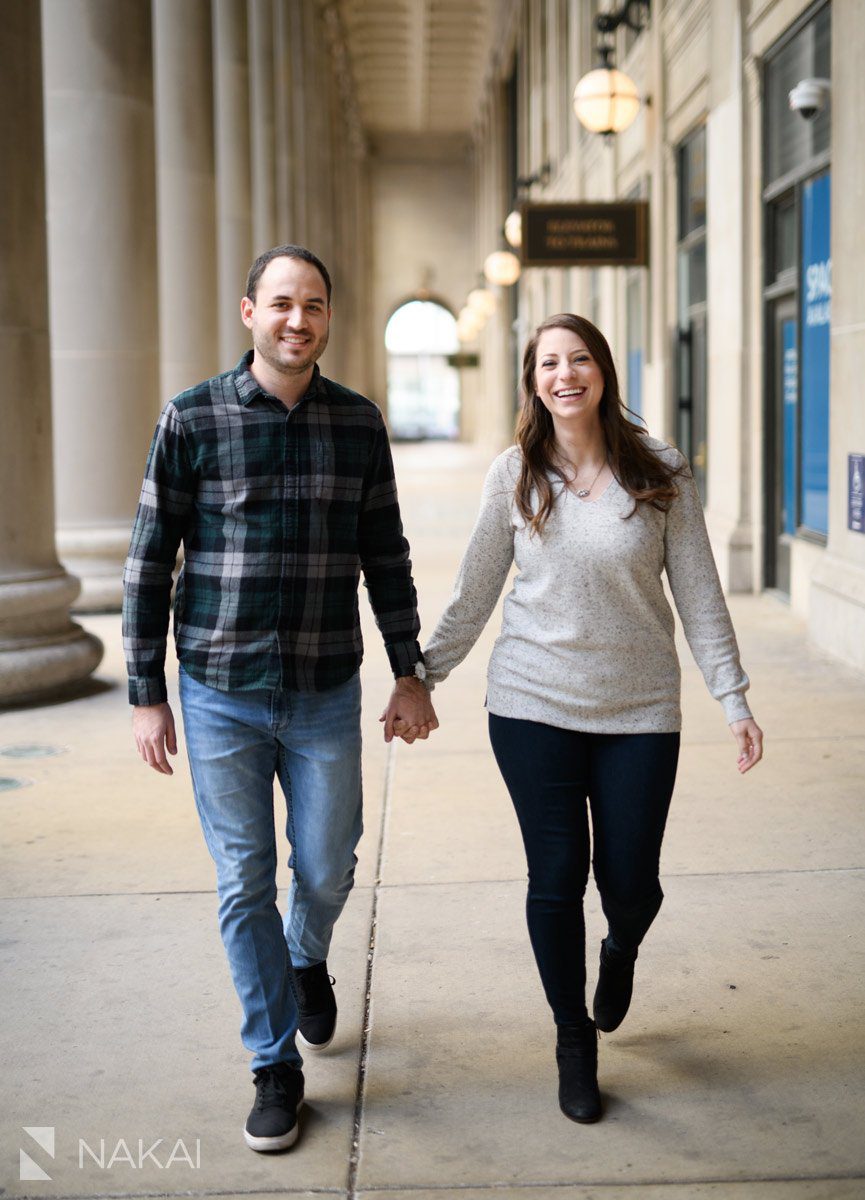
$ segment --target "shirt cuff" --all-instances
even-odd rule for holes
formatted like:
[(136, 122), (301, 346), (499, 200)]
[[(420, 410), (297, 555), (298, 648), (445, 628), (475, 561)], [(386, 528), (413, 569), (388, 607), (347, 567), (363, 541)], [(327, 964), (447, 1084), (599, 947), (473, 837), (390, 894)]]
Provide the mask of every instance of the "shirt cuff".
[(416, 664), (425, 662), (418, 642), (416, 641), (389, 643), (385, 645), (394, 677), (415, 676), (415, 668)]
[(142, 676), (129, 676), (128, 686), (129, 704), (136, 706), (147, 706), (167, 702), (167, 689), (164, 673), (154, 677)]

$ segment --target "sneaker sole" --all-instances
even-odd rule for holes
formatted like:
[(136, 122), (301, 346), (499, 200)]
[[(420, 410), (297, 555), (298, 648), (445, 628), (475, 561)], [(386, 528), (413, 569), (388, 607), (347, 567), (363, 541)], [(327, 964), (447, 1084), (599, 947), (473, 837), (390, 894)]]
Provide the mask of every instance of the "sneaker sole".
[(321, 1043), (315, 1043), (308, 1041), (298, 1029), (296, 1035), (296, 1039), (303, 1048), (314, 1053), (320, 1053), (328, 1049), (331, 1045), (335, 1036), (335, 1028), (328, 1041)]
[[(257, 1137), (251, 1134), (244, 1128), (244, 1140), (249, 1148), (259, 1153), (278, 1152), (288, 1149), (295, 1144), (299, 1136), (299, 1123), (297, 1120), (292, 1129), (285, 1134), (275, 1137)], [(298, 1103), (297, 1112), (303, 1107), (303, 1099)]]

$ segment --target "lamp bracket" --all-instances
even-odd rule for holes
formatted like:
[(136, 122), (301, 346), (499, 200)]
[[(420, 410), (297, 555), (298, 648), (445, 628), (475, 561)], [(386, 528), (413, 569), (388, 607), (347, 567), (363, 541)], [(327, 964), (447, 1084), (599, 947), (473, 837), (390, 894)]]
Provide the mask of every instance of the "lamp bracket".
[(619, 27), (623, 24), (635, 32), (639, 32), (645, 28), (644, 15), (647, 22), (650, 9), (650, 0), (625, 0), (618, 10), (598, 14), (595, 19), (595, 26), (599, 33), (606, 35), (614, 34)]
[(530, 175), (522, 176), (518, 176), (515, 181), (517, 189), (526, 189), (539, 182), (543, 186), (547, 185), (552, 173), (552, 165), (549, 160), (541, 165), (539, 169)]

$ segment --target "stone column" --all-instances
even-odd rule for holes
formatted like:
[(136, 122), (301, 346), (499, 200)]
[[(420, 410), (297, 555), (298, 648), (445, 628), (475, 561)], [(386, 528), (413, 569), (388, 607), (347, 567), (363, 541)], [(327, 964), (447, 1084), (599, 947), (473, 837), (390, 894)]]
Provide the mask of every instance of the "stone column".
[(250, 115), (248, 67), (247, 7), (245, 0), (213, 0), (217, 204), (219, 370), (229, 370), (250, 346), (249, 334), (240, 319), (240, 305), (247, 272), (252, 260), (251, 194), (250, 179)]
[(209, 0), (153, 0), (154, 78), (156, 127), (161, 395), (164, 400), (218, 372), (215, 163), (214, 154), (212, 42)]
[(309, 11), (301, 8), (301, 0), (286, 0), (289, 5), (288, 24), (290, 43), (290, 74), (292, 87), (291, 132), (294, 173), (294, 223), (290, 241), (308, 246), (310, 242), (310, 226), (309, 221), (310, 205), (308, 201), (309, 177), (312, 167), (309, 145), (311, 135), (308, 126), (310, 108), (314, 107), (314, 77), (309, 55), (308, 35)]
[(81, 609), (109, 611), (120, 607), (121, 575), (149, 443), (159, 408), (157, 265), (150, 0), (43, 0), (50, 302), (59, 551), (64, 562), (82, 578)]
[(865, 307), (861, 281), (865, 268), (865, 236), (858, 201), (865, 187), (865, 162), (862, 155), (857, 115), (865, 110), (865, 74), (862, 70), (865, 36), (860, 4), (834, 4), (832, 11), (832, 123), (831, 242), (833, 266), (831, 308), (831, 361), (829, 525), (828, 545), (812, 575), (809, 620), (811, 638), (819, 647), (865, 672), (865, 533), (850, 527), (850, 505), (861, 496), (862, 479), (848, 456), (865, 454), (865, 407), (862, 403), (862, 381), (865, 370)]
[(249, 45), (252, 202), (252, 251), (255, 256), (276, 244), (275, 77), (275, 61), (278, 50), (275, 40), (275, 21), (272, 0), (249, 0)]
[(722, 584), (729, 592), (749, 592), (752, 588), (752, 538), (749, 506), (750, 434), (746, 380), (746, 330), (744, 317), (748, 297), (744, 239), (746, 223), (745, 197), (756, 183), (748, 178), (746, 153), (742, 25), (739, 11), (722, 0), (713, 0), (711, 82), (713, 104), (707, 120), (707, 205), (710, 215), (707, 228), (707, 275), (711, 291), (707, 317), (708, 459), (706, 520)]
[(0, 704), (6, 705), (68, 687), (86, 678), (102, 659), (102, 644), (69, 620), (69, 606), (80, 586), (58, 563), (54, 540), (50, 374), (45, 227), (43, 116), (40, 8), (34, 4), (2, 4), (3, 35), (0, 39), (0, 253), (0, 356), (5, 367), (0, 378)]
[(291, 36), (291, 16), (288, 0), (275, 0), (274, 19), (274, 56), (276, 171), (276, 228), (274, 242), (283, 243), (297, 240), (295, 220), (293, 111), (296, 103), (293, 87)]

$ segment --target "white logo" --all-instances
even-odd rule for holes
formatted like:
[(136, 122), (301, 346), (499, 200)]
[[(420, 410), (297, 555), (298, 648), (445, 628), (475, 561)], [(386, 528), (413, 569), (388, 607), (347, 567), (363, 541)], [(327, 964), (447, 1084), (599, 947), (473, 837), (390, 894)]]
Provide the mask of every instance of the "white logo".
[(157, 1149), (164, 1143), (165, 1139), (159, 1138), (147, 1147), (144, 1139), (137, 1139), (137, 1155), (132, 1151), (124, 1138), (119, 1139), (112, 1149), (108, 1147), (110, 1154), (106, 1157), (106, 1142), (103, 1137), (99, 1142), (98, 1152), (83, 1139), (79, 1139), (79, 1169), (85, 1166), (85, 1152), (100, 1169), (111, 1169), (120, 1163), (136, 1169), (142, 1169), (148, 1160), (160, 1169), (167, 1169), (179, 1162), (184, 1163), (192, 1169), (201, 1169), (200, 1139), (195, 1139), (195, 1152), (194, 1157), (182, 1139), (177, 1139), (165, 1162), (160, 1161), (156, 1154)]
[[(192, 1170), (201, 1170), (201, 1142), (198, 1137), (188, 1145), (180, 1138), (171, 1143), (162, 1138), (151, 1141), (140, 1138), (131, 1143), (120, 1137), (115, 1143), (106, 1145), (106, 1138), (99, 1138), (97, 1150), (82, 1138), (78, 1138), (78, 1169), (93, 1165), (105, 1171), (124, 1166), (140, 1170), (148, 1164), (164, 1170), (180, 1164)], [(23, 1181), (49, 1181), (53, 1179), (25, 1149), (19, 1148), (20, 1160), (19, 1178)], [(51, 1160), (55, 1159), (55, 1127), (22, 1127), (24, 1131)]]
[[(20, 1180), (35, 1181), (49, 1181), (52, 1179), (23, 1148), (19, 1150), (20, 1155), (19, 1176)], [(23, 1131), (30, 1136), (52, 1160), (55, 1156), (55, 1127), (23, 1127)]]

